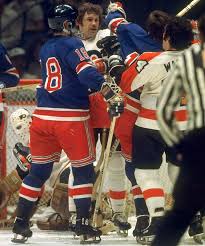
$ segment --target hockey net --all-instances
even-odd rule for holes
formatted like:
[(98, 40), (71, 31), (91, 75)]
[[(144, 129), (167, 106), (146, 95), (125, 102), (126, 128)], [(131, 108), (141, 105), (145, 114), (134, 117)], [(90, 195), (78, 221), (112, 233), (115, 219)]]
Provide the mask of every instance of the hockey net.
[[(11, 113), (20, 108), (26, 108), (31, 114), (34, 109), (36, 104), (36, 92), (35, 87), (42, 81), (39, 79), (35, 79), (31, 80), (27, 79), (25, 80), (21, 80), (19, 86), (12, 88), (8, 88), (3, 91), (3, 99), (5, 107), (4, 113), (6, 114), (5, 121), (7, 125), (5, 135), (4, 143), (2, 152), (3, 152), (0, 168), (0, 175), (1, 179), (9, 174), (13, 170), (14, 170), (17, 164), (17, 161), (13, 154), (13, 148), (16, 143), (22, 141), (14, 134), (11, 124), (9, 120)], [(45, 191), (41, 200), (39, 206), (46, 206), (49, 201), (51, 197), (51, 190), (47, 184), (45, 190)], [(12, 207), (16, 205), (18, 197), (18, 192), (16, 192), (11, 198), (9, 202), (9, 207)]]
[[(2, 178), (10, 173), (16, 166), (17, 162), (12, 152), (13, 148), (16, 143), (20, 141), (17, 136), (13, 132), (11, 124), (9, 120), (11, 113), (20, 108), (26, 108), (31, 114), (35, 107), (36, 103), (36, 92), (35, 87), (42, 81), (38, 79), (34, 79), (32, 80), (21, 80), (20, 85), (14, 88), (9, 88), (5, 90), (4, 95), (4, 102), (8, 109), (7, 114), (7, 118), (6, 116), (7, 122), (6, 135), (4, 147), (2, 151), (4, 153), (1, 161), (0, 170), (0, 178)], [(163, 164), (160, 170), (160, 174), (165, 190), (166, 194), (169, 194), (171, 190), (171, 185), (167, 173), (167, 166), (164, 160)], [(47, 206), (48, 203), (51, 197), (52, 189), (47, 185), (46, 185), (44, 194), (40, 202), (39, 206)], [(18, 192), (10, 199), (9, 206), (15, 206), (17, 202), (18, 196)], [(97, 157), (100, 153), (100, 148), (97, 148)]]

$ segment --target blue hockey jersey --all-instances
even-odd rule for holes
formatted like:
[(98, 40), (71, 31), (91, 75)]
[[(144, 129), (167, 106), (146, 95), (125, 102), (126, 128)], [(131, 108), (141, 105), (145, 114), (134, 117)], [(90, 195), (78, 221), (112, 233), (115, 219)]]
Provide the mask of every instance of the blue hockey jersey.
[(42, 70), (42, 83), (37, 90), (37, 106), (40, 107), (55, 109), (59, 108), (64, 109), (89, 109), (88, 89), (100, 90), (101, 87), (104, 80), (103, 76), (99, 73), (91, 61), (87, 53), (81, 40), (75, 37), (55, 36), (43, 45), (40, 52), (40, 59)]
[(19, 75), (16, 69), (12, 64), (7, 54), (7, 52), (3, 45), (0, 44), (0, 86), (1, 88), (8, 87), (12, 87), (17, 85), (19, 81)]
[(143, 28), (138, 25), (134, 23), (130, 23), (125, 20), (123, 15), (118, 11), (113, 11), (115, 12), (110, 12), (107, 16), (105, 20), (105, 24), (112, 30), (110, 31), (116, 32), (118, 39), (120, 43), (121, 49), (123, 59), (124, 59), (130, 54), (134, 52), (138, 52), (136, 53), (141, 54), (144, 52), (150, 51), (154, 52), (163, 50), (160, 44), (154, 40), (152, 38)]

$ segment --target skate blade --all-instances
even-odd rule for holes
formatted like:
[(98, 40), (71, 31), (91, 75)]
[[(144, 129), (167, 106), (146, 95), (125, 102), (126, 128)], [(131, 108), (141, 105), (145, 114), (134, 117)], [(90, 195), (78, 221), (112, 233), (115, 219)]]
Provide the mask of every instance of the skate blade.
[(203, 237), (203, 233), (201, 234), (200, 234), (193, 236), (193, 238), (194, 242), (198, 244), (203, 245), (205, 241), (204, 241)]
[(28, 239), (28, 237), (24, 237), (24, 236), (18, 234), (14, 234), (14, 236), (11, 240), (11, 242), (16, 243), (25, 243)]
[(139, 243), (143, 245), (151, 245), (152, 242), (154, 238), (154, 236), (148, 236), (150, 237), (145, 236), (147, 237), (140, 236), (136, 236), (136, 240), (138, 244)]
[(123, 237), (127, 237), (128, 235), (128, 231), (126, 230), (121, 230), (121, 229), (116, 227), (116, 231), (119, 236)]
[(81, 235), (80, 238), (80, 244), (97, 244), (101, 242), (101, 238), (99, 237), (90, 237), (86, 235)]

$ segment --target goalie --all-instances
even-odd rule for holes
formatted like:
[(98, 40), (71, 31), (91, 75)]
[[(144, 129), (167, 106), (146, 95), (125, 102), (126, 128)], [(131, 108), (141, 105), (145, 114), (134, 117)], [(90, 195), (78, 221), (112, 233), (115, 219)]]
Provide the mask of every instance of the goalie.
[[(15, 133), (18, 137), (20, 142), (16, 143), (13, 149), (13, 153), (17, 160), (16, 168), (11, 171), (0, 183), (0, 211), (2, 211), (7, 205), (12, 195), (20, 189), (22, 181), (27, 175), (29, 172), (31, 161), (31, 156), (29, 147), (29, 127), (32, 120), (31, 115), (26, 109), (21, 108), (13, 112), (10, 117), (10, 121), (13, 129)], [(67, 183), (69, 172), (70, 172), (68, 167), (69, 161), (65, 156), (61, 158), (60, 163), (62, 165), (56, 165), (55, 171), (51, 177), (49, 185), (53, 188), (55, 186), (52, 198), (52, 206), (55, 212), (47, 218), (43, 220), (37, 221), (37, 224), (40, 229), (67, 230), (68, 218), (69, 220), (68, 213), (67, 188), (66, 182)], [(8, 219), (0, 221), (0, 228), (9, 228), (13, 225), (15, 214), (14, 210), (14, 214)], [(37, 208), (37, 205), (43, 193), (43, 188), (38, 199), (34, 208), (31, 216), (34, 214)], [(58, 179), (61, 182), (57, 182)]]

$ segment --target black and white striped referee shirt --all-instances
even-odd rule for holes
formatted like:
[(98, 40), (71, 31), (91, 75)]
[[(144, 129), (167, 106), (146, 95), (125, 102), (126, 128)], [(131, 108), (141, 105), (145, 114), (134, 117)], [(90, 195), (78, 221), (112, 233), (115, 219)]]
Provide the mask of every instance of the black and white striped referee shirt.
[(188, 117), (187, 126), (187, 131), (193, 130), (193, 129), (205, 127), (205, 44), (200, 45), (195, 45), (185, 51), (181, 57), (177, 60), (176, 65), (173, 70), (168, 77), (166, 82), (161, 92), (157, 111), (158, 123), (163, 137), (166, 142), (169, 146), (173, 146), (174, 144), (178, 143), (182, 136), (182, 132), (178, 129), (174, 114), (174, 110), (179, 104), (182, 97), (186, 96), (187, 112)]

